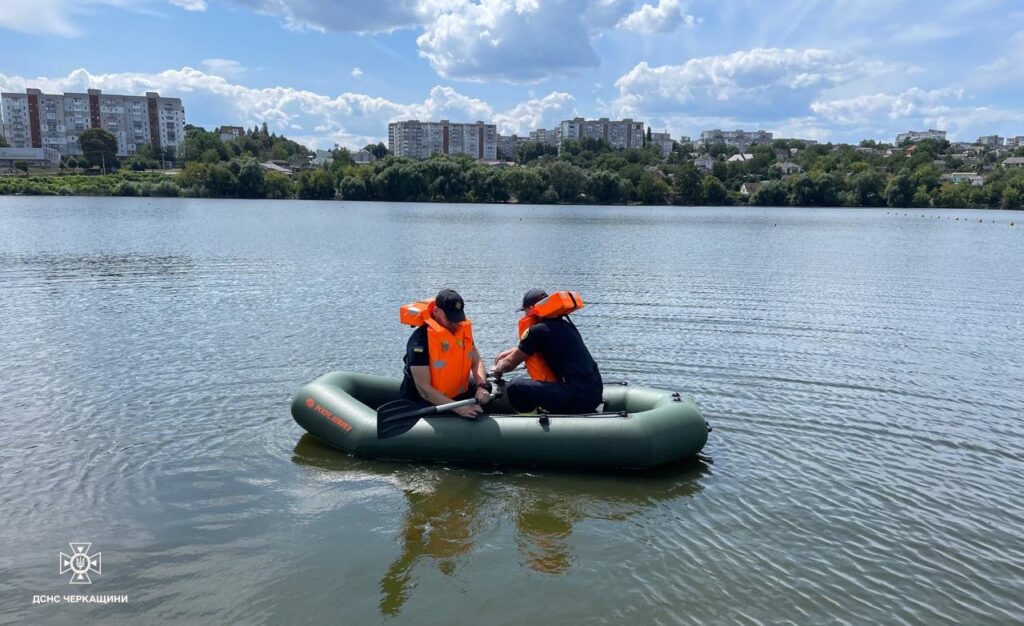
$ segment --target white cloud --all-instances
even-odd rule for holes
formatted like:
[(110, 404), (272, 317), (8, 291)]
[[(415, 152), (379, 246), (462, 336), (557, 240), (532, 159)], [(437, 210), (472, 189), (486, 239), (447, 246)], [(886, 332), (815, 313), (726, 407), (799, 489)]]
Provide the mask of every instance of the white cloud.
[(207, 11), (207, 4), (206, 0), (168, 0), (173, 5), (179, 6), (187, 11)]
[(230, 59), (216, 58), (210, 58), (202, 61), (202, 65), (207, 68), (209, 73), (231, 79), (236, 78), (245, 73), (246, 69), (239, 61)]
[(850, 98), (816, 101), (810, 104), (811, 111), (832, 123), (839, 124), (866, 124), (883, 119), (895, 120), (905, 118), (933, 116), (942, 111), (949, 111), (952, 101), (964, 99), (964, 91), (950, 88), (925, 91), (915, 87), (898, 94), (867, 94)]
[(567, 92), (553, 92), (541, 98), (532, 98), (516, 105), (507, 111), (497, 114), (494, 118), (499, 133), (524, 135), (531, 130), (539, 128), (552, 128), (562, 120), (571, 118), (580, 114), (574, 107), (575, 98)]
[(359, 67), (354, 67), (351, 71), (351, 76), (352, 76), (357, 79), (361, 78), (363, 75), (363, 70)]
[(3, 0), (3, 6), (0, 12), (0, 27), (22, 32), (37, 34), (43, 33), (64, 36), (74, 36), (79, 32), (70, 19), (74, 8), (72, 4), (64, 0)]
[(321, 31), (369, 33), (386, 32), (417, 26), (423, 22), (424, 14), (421, 10), (422, 0), (385, 0), (372, 2), (363, 0), (233, 0), (237, 3), (253, 9), (257, 12), (282, 17), (287, 28), (298, 30), (307, 29)]
[(618, 113), (633, 115), (656, 112), (677, 111), (684, 106), (696, 113), (717, 115), (742, 110), (749, 116), (758, 115), (771, 119), (791, 116), (794, 112), (805, 110), (810, 100), (821, 91), (852, 81), (893, 71), (896, 65), (856, 58), (830, 50), (758, 48), (725, 55), (695, 58), (681, 65), (651, 66), (642, 61), (615, 82), (620, 93), (613, 106)]
[[(81, 35), (82, 31), (76, 23), (77, 16), (92, 12), (95, 7), (108, 6), (145, 13), (152, 11), (147, 7), (157, 0), (0, 0), (0, 29), (6, 29), (33, 34), (40, 34), (72, 37)], [(207, 0), (167, 0), (171, 4), (189, 11), (205, 11), (207, 7)]]
[(425, 25), (425, 32), (417, 38), (420, 55), (428, 60), (439, 75), (449, 78), (473, 80), (503, 79), (511, 81), (531, 81), (579, 68), (598, 66), (599, 60), (591, 44), (594, 27), (588, 20), (602, 21), (604, 13), (588, 11), (587, 2), (579, 0), (481, 0), (479, 4), (466, 0), (446, 0), (431, 7), (436, 11)]
[(252, 88), (232, 82), (228, 78), (189, 67), (154, 73), (127, 73), (93, 74), (84, 69), (75, 70), (66, 76), (29, 78), (0, 74), (0, 91), (23, 91), (27, 87), (39, 88), (48, 93), (76, 92), (96, 87), (110, 93), (140, 94), (154, 90), (166, 96), (177, 96), (184, 100), (189, 122), (210, 128), (225, 124), (252, 126), (266, 121), (276, 131), (313, 129), (311, 134), (294, 137), (312, 147), (338, 144), (355, 147), (386, 139), (388, 121), (406, 119), (468, 121), (495, 121), (499, 126), (499, 132), (524, 134), (540, 123), (549, 123), (570, 109), (573, 98), (567, 93), (554, 93), (518, 104), (505, 111), (497, 111), (485, 101), (465, 95), (447, 86), (434, 86), (423, 101), (403, 103), (364, 94), (348, 92), (333, 96), (283, 86)]
[(659, 0), (657, 6), (650, 4), (644, 4), (638, 9), (621, 20), (618, 27), (644, 33), (667, 33), (675, 31), (679, 26), (684, 25), (691, 27), (700, 22), (698, 18), (686, 13), (679, 0)]

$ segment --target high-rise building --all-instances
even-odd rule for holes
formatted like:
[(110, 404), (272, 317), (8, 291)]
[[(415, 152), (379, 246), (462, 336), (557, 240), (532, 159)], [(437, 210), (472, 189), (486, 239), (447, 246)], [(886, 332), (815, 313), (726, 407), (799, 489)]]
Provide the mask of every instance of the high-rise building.
[(745, 131), (741, 130), (729, 131), (725, 131), (718, 129), (702, 131), (700, 138), (700, 143), (705, 146), (717, 144), (724, 144), (736, 147), (741, 153), (746, 151), (752, 145), (758, 144), (763, 145), (770, 144), (773, 139), (773, 133), (762, 130), (754, 131)]
[(530, 141), (530, 137), (522, 137), (515, 134), (511, 135), (498, 135), (497, 152), (499, 158), (514, 159), (516, 150), (520, 146)]
[(575, 118), (571, 120), (565, 120), (560, 123), (560, 142), (575, 141), (587, 138), (605, 140), (614, 148), (618, 149), (643, 147), (644, 135), (644, 124), (628, 118), (614, 121), (604, 118), (596, 120), (586, 120), (582, 118)]
[(1005, 147), (1012, 149), (1022, 147), (1024, 147), (1024, 136), (1017, 136), (1015, 137), (1007, 138), (1005, 143)]
[(997, 135), (991, 135), (989, 136), (983, 136), (978, 138), (976, 144), (992, 148), (1004, 147), (1004, 138)]
[(529, 132), (529, 138), (530, 141), (552, 146), (556, 146), (560, 144), (561, 132), (559, 127), (554, 129), (537, 129)]
[(895, 145), (898, 146), (907, 142), (916, 143), (925, 139), (929, 139), (942, 140), (946, 139), (946, 131), (930, 129), (926, 131), (910, 131), (898, 134), (895, 140)]
[(147, 92), (145, 96), (105, 95), (99, 90), (91, 89), (84, 93), (44, 94), (39, 90), (30, 88), (24, 93), (0, 93), (0, 108), (3, 114), (3, 133), (12, 146), (27, 148), (54, 148), (63, 156), (82, 154), (77, 136), (86, 129), (101, 128), (113, 134), (117, 140), (119, 157), (133, 155), (147, 143), (156, 149), (172, 148), (176, 152), (184, 137), (184, 109), (179, 98), (163, 98), (154, 92)]
[(389, 151), (396, 156), (404, 156), (419, 159), (425, 159), (435, 154), (447, 154), (452, 155), (465, 154), (480, 160), (497, 160), (497, 136), (496, 125), (478, 121), (474, 123), (452, 123), (447, 120), (436, 122), (421, 122), (417, 120), (390, 122), (388, 129), (388, 139)]
[(669, 133), (651, 132), (651, 142), (660, 147), (662, 158), (667, 158), (671, 153), (675, 142), (671, 137)]

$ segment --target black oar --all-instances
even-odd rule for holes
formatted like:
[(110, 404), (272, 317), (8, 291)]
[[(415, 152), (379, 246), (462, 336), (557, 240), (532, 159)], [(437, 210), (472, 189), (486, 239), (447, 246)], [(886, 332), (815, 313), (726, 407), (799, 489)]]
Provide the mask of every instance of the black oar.
[(378, 438), (386, 438), (396, 436), (408, 431), (422, 416), (435, 414), (479, 403), (475, 398), (440, 405), (424, 407), (410, 400), (402, 399), (389, 402), (381, 406), (377, 412), (377, 422)]

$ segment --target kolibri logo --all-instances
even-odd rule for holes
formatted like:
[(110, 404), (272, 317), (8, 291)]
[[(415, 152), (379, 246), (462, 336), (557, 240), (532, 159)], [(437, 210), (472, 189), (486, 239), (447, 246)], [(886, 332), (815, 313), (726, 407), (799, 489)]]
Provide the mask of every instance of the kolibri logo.
[(72, 573), (70, 584), (91, 584), (89, 573), (101, 574), (101, 552), (92, 555), (88, 554), (92, 543), (68, 543), (72, 550), (71, 556), (62, 552), (59, 556), (60, 568), (59, 573), (63, 575), (68, 572)]

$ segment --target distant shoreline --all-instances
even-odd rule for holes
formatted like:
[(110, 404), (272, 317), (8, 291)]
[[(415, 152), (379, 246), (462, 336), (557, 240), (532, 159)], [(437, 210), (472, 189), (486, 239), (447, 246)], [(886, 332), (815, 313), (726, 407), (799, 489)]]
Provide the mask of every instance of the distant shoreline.
[(896, 207), (874, 206), (814, 206), (733, 204), (714, 205), (706, 204), (647, 204), (636, 202), (621, 203), (567, 202), (548, 203), (540, 202), (525, 203), (513, 199), (505, 201), (467, 201), (463, 202), (440, 200), (382, 200), (376, 199), (358, 200), (339, 198), (322, 199), (280, 198), (207, 197), (182, 195), (170, 196), (151, 195), (129, 196), (114, 194), (52, 194), (0, 193), (0, 201), (5, 197), (57, 197), (80, 198), (146, 198), (217, 201), (281, 201), (337, 203), (392, 204), (425, 204), (448, 205), (544, 206), (607, 207), (656, 208), (676, 207), (680, 209), (705, 208), (790, 209), (866, 209), (883, 210), (896, 214), (903, 213), (908, 216), (915, 211), (998, 211), (1002, 213), (1024, 213), (1024, 208), (1006, 209), (995, 207)]

